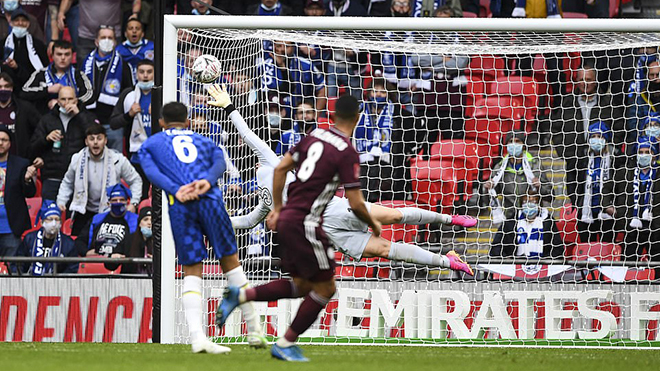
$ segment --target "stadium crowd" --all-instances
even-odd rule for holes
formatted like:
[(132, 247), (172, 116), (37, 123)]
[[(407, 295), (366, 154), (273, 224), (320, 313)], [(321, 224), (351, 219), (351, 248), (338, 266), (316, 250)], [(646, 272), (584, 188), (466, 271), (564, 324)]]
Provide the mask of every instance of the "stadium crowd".
[[(581, 242), (620, 242), (625, 260), (660, 260), (658, 219), (660, 202), (657, 162), (660, 116), (656, 115), (660, 98), (660, 67), (657, 48), (517, 56), (423, 55), (322, 47), (276, 40), (264, 43), (265, 52), (247, 70), (230, 66), (223, 80), (229, 84), (237, 107), (259, 107), (265, 115), (245, 115), (249, 125), (271, 144), (277, 155), (285, 153), (313, 128), (333, 125), (332, 106), (340, 94), (351, 94), (363, 101), (362, 114), (353, 139), (360, 156), (362, 189), (369, 202), (413, 202), (443, 211), (454, 208), (466, 213), (468, 200), (474, 193), (490, 200), (492, 221), (499, 226), (490, 253), (494, 256), (568, 256), (551, 209), (553, 190), (548, 175), (552, 172), (538, 155), (538, 148), (551, 144), (566, 164), (566, 190)], [(154, 84), (152, 0), (115, 0), (4, 0), (0, 20), (0, 35), (5, 41), (0, 87), (0, 163), (3, 195), (0, 207), (0, 256), (68, 256), (151, 257), (150, 185), (141, 168), (130, 160), (151, 133), (151, 90)], [(592, 17), (611, 17), (609, 0), (563, 0), (561, 11), (555, 0), (493, 0), (488, 4), (474, 0), (435, 1), (431, 10), (420, 0), (245, 0), (167, 0), (166, 11), (179, 14), (213, 14), (211, 5), (233, 14), (322, 16), (435, 17), (555, 17), (576, 12)], [(213, 136), (219, 145), (232, 143), (232, 132), (214, 121), (214, 114), (205, 105), (207, 97), (190, 71), (196, 58), (205, 53), (185, 31), (179, 33), (179, 100), (191, 107), (191, 129)], [(254, 160), (241, 146), (231, 146), (225, 151), (231, 159), (223, 191), (257, 199)], [(521, 102), (525, 110), (498, 117), (480, 110), (498, 90), (496, 84), (519, 82), (518, 100), (529, 82), (535, 87), (533, 103)], [(437, 188), (427, 169), (439, 166), (446, 142), (451, 144), (458, 177), (454, 188)], [(250, 241), (249, 251), (263, 253), (263, 226), (258, 226)], [(54, 266), (38, 263), (20, 268), (34, 275), (51, 274)], [(412, 33), (386, 33), (385, 38), (419, 43)], [(122, 272), (146, 273), (146, 267), (124, 266)], [(77, 267), (58, 267), (60, 271), (75, 272)], [(501, 137), (489, 132), (494, 122)], [(490, 107), (504, 113), (502, 102)], [(229, 200), (229, 209), (241, 210)], [(105, 264), (109, 271), (118, 265)]]

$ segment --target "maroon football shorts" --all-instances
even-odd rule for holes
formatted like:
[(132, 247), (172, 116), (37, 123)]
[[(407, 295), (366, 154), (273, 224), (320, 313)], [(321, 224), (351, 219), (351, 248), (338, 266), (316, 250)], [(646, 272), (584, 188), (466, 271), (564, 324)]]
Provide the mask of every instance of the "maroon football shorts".
[(334, 250), (325, 233), (320, 225), (306, 224), (301, 220), (294, 220), (285, 217), (281, 214), (278, 221), (276, 237), (282, 259), (282, 265), (285, 271), (289, 272), (292, 277), (298, 277), (314, 282), (321, 282), (333, 279), (335, 271)]

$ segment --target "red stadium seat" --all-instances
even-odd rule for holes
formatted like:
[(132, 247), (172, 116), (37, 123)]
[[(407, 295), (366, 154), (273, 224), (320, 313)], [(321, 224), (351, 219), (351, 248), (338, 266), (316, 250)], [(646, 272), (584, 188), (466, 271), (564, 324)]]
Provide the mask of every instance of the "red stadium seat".
[(144, 207), (150, 207), (152, 206), (152, 202), (151, 198), (148, 198), (141, 201), (138, 206), (138, 212)]
[(62, 222), (61, 232), (69, 236), (73, 239), (75, 240), (77, 237), (78, 236), (71, 236), (73, 223), (73, 219), (69, 218), (71, 219), (64, 220), (63, 224)]
[(609, 0), (609, 16), (610, 18), (614, 18), (618, 16), (619, 15), (620, 1), (621, 0)]
[(562, 18), (569, 18), (580, 19), (584, 19), (588, 18), (588, 15), (583, 13), (573, 12), (562, 12)]
[(334, 120), (334, 117), (336, 102), (338, 98), (336, 97), (328, 97), (327, 100), (327, 117), (332, 120)]
[[(467, 199), (471, 195), (473, 181), (477, 178), (479, 157), (476, 142), (464, 140), (446, 140), (436, 143), (431, 147), (430, 158), (426, 160), (419, 156), (411, 160), (411, 175), (415, 201), (419, 204), (426, 204), (432, 207), (441, 205), (443, 213), (451, 213), (454, 201)], [(459, 189), (462, 183), (464, 189)]]
[(42, 203), (42, 198), (40, 197), (34, 197), (30, 198), (26, 198), (26, 202), (31, 221), (31, 225), (34, 226), (36, 223), (37, 216), (41, 207)]
[(477, 149), (480, 162), (479, 167), (482, 171), (482, 179), (487, 179), (490, 174), (490, 169), (495, 159), (500, 156), (501, 143), (506, 134), (511, 131), (514, 125), (514, 121), (510, 119), (474, 118), (465, 119), (465, 139), (475, 141), (477, 145)]
[(478, 18), (478, 15), (474, 13), (466, 11), (463, 11), (463, 17), (466, 18)]
[(611, 243), (589, 242), (585, 243), (578, 243), (575, 249), (575, 252), (573, 256), (574, 260), (587, 260), (590, 258), (594, 258), (597, 260), (621, 261), (621, 247), (617, 244)]
[[(537, 83), (532, 77), (518, 76), (509, 76), (505, 77), (499, 78), (494, 82), (489, 85), (489, 92), (494, 95), (501, 96), (507, 96), (512, 98), (512, 105), (522, 105), (525, 110), (525, 119), (532, 122), (535, 118), (538, 110), (539, 98), (539, 92)], [(520, 101), (520, 104), (513, 103), (513, 101)]]
[(9, 273), (9, 271), (5, 263), (4, 262), (0, 262), (0, 275), (8, 275)]
[(493, 81), (500, 77), (504, 76), (505, 62), (503, 58), (486, 55), (473, 56), (466, 70), (466, 75), (469, 77), (476, 78), (475, 77), (484, 81)]
[(490, 10), (490, 0), (481, 0), (479, 1), (480, 5), (480, 8), (479, 17), (483, 17), (483, 18), (492, 16), (492, 14)]
[(317, 121), (317, 128), (320, 128), (326, 130), (334, 126), (334, 122), (331, 119), (327, 118), (320, 117)]
[(121, 273), (121, 266), (116, 269), (117, 270), (111, 271), (106, 269), (103, 263), (92, 263), (82, 262), (79, 264), (78, 273), (81, 274), (99, 274), (112, 275)]
[(473, 78), (467, 81), (466, 88), (466, 95), (465, 106), (466, 108), (464, 113), (466, 117), (471, 117), (474, 111), (476, 102), (481, 99), (485, 98), (486, 88), (486, 83), (478, 78)]
[(571, 245), (576, 243), (578, 239), (577, 226), (577, 209), (573, 207), (571, 203), (564, 205), (561, 210), (559, 219), (556, 224), (563, 242), (566, 245)]
[[(394, 224), (390, 225), (383, 225), (381, 235), (383, 238), (393, 242), (411, 242), (415, 240), (417, 229), (417, 225), (399, 224)], [(391, 201), (382, 201), (377, 204), (390, 208), (417, 207), (415, 203), (410, 201), (396, 200)]]

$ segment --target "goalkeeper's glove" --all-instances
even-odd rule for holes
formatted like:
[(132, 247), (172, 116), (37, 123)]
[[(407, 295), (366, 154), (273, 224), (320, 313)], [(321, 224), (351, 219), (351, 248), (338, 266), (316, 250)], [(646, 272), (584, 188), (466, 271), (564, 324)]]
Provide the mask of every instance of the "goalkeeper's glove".
[(207, 104), (217, 107), (226, 108), (233, 103), (227, 91), (225, 83), (221, 86), (217, 84), (213, 84), (208, 87), (207, 90), (209, 94), (213, 99), (213, 100), (207, 102)]

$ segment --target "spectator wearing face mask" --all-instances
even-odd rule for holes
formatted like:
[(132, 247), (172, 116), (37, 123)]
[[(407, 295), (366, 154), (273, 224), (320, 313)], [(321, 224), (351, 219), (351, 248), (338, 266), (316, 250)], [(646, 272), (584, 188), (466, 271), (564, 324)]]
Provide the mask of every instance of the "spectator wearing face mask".
[(29, 32), (30, 21), (26, 13), (21, 8), (13, 12), (11, 18), (12, 32), (2, 42), (4, 49), (2, 70), (10, 74), (16, 87), (22, 87), (34, 71), (42, 69), (49, 64), (49, 61), (44, 42), (34, 37)]
[[(533, 187), (542, 199), (551, 197), (552, 185), (547, 179), (546, 170), (538, 159), (528, 152), (525, 143), (526, 133), (521, 131), (512, 131), (506, 137), (505, 144), (507, 153), (501, 161), (494, 166), (489, 180), (483, 185), (491, 197), (491, 215), (494, 223), (498, 224), (516, 217), (515, 203), (526, 192), (529, 187)], [(498, 195), (502, 196), (502, 203), (498, 199)]]
[(19, 0), (4, 0), (2, 3), (2, 16), (0, 16), (0, 38), (5, 39), (12, 31), (12, 22), (11, 17), (13, 12), (19, 9), (25, 12), (29, 22), (29, 26), (27, 26), (27, 31), (35, 38), (45, 43), (44, 33), (41, 24), (38, 19), (28, 12), (21, 8)]
[(624, 250), (624, 258), (628, 260), (639, 260), (643, 255), (643, 250), (647, 251), (653, 260), (660, 259), (660, 250), (657, 250), (658, 232), (660, 228), (660, 183), (660, 172), (656, 163), (658, 152), (658, 143), (656, 139), (644, 136), (640, 136), (635, 147), (636, 154), (626, 168), (625, 180), (616, 182), (618, 213), (622, 216), (619, 225), (618, 229), (626, 231)]
[[(60, 210), (53, 201), (45, 200), (40, 211), (41, 223), (41, 228), (25, 235), (19, 247), (18, 256), (35, 257), (77, 257), (74, 241), (71, 237), (61, 232), (61, 227), (62, 223)], [(31, 264), (24, 264), (22, 268), (22, 272), (34, 276), (38, 276), (51, 275), (55, 273), (77, 273), (78, 267), (78, 263), (64, 264), (57, 264), (41, 262), (35, 262)]]
[(83, 63), (83, 71), (92, 83), (94, 94), (85, 107), (90, 111), (95, 114), (106, 130), (108, 139), (108, 147), (119, 152), (123, 152), (123, 129), (111, 130), (110, 125), (110, 120), (114, 108), (118, 103), (122, 90), (133, 87), (133, 81), (131, 69), (115, 48), (116, 42), (114, 29), (102, 25), (98, 30), (97, 37), (95, 42), (97, 47), (88, 55)]
[(31, 139), (31, 153), (35, 161), (39, 161), (44, 165), (41, 169), (42, 195), (44, 199), (56, 200), (57, 194), (63, 177), (66, 172), (73, 155), (85, 147), (86, 129), (98, 122), (95, 116), (78, 104), (73, 87), (62, 87), (58, 94), (58, 104), (47, 114), (42, 117)]
[(530, 258), (555, 257), (561, 257), (564, 251), (563, 242), (551, 214), (547, 208), (541, 207), (541, 196), (530, 186), (528, 191), (519, 197), (519, 207), (517, 211), (517, 217), (513, 220), (506, 220), (495, 235), (489, 255), (496, 257), (525, 257)]
[(125, 141), (128, 146), (129, 157), (132, 157), (139, 149), (142, 144), (152, 132), (151, 107), (151, 94), (154, 83), (154, 66), (151, 60), (143, 59), (136, 66), (137, 80), (135, 88), (130, 87), (123, 90), (113, 110), (110, 122), (110, 127), (115, 130), (118, 129), (123, 129), (126, 134)]
[[(106, 192), (110, 210), (106, 212), (95, 215), (76, 240), (76, 247), (80, 255), (92, 256), (97, 255), (116, 258), (121, 257), (121, 252), (128, 249), (125, 245), (130, 243), (130, 235), (134, 233), (138, 228), (138, 215), (132, 212), (128, 211), (127, 207), (132, 196), (131, 191), (120, 183), (107, 188)], [(105, 263), (106, 268), (110, 270), (115, 270), (120, 265), (112, 263)]]
[(577, 227), (581, 242), (595, 242), (600, 238), (600, 242), (612, 242), (614, 238), (614, 227), (616, 214), (614, 205), (615, 197), (614, 186), (617, 175), (615, 170), (613, 148), (609, 143), (612, 137), (610, 130), (606, 123), (599, 121), (590, 125), (588, 130), (589, 136), (588, 140), (589, 150), (586, 158), (579, 158), (577, 166), (577, 201), (575, 205), (578, 209), (578, 218)]
[(122, 57), (124, 62), (128, 64), (131, 69), (133, 76), (133, 81), (135, 84), (138, 80), (137, 75), (137, 69), (139, 62), (146, 59), (153, 61), (154, 57), (154, 42), (144, 38), (144, 25), (137, 19), (128, 19), (126, 26), (125, 36), (126, 40), (124, 42), (117, 46), (117, 51)]
[[(152, 207), (146, 206), (139, 211), (138, 224), (138, 228), (130, 237), (130, 244), (121, 244), (120, 249), (115, 252), (121, 257), (152, 258), (153, 251), (152, 224)], [(128, 273), (149, 274), (153, 271), (151, 265), (126, 264), (122, 266), (122, 273)], [(122, 249), (127, 248), (126, 251)]]

